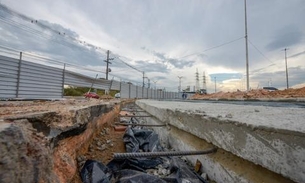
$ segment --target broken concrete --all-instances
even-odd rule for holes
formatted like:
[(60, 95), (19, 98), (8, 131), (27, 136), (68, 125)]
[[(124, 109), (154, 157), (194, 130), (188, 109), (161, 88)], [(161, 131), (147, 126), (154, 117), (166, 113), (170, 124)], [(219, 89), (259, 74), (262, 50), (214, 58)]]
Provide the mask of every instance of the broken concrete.
[[(178, 130), (192, 134), (199, 140), (200, 139), (217, 146), (230, 154), (237, 156), (248, 161), (289, 178), (297, 182), (305, 182), (305, 124), (302, 122), (305, 117), (304, 109), (298, 108), (288, 108), (270, 107), (250, 106), (201, 103), (173, 102), (142, 100), (136, 102), (141, 108), (145, 110), (163, 123), (168, 123)], [(205, 170), (211, 178), (219, 182), (260, 182), (254, 180), (245, 174), (239, 174), (236, 168), (227, 168), (221, 164), (215, 163), (215, 159), (210, 159), (202, 160), (203, 166), (211, 170)], [(177, 131), (176, 136), (170, 134), (170, 143), (180, 148), (179, 150), (190, 150), (195, 147), (189, 147), (191, 143), (182, 143), (183, 139)], [(262, 174), (268, 178), (267, 174), (274, 176), (271, 172)], [(290, 182), (283, 178), (280, 182)], [(235, 164), (238, 166), (244, 167), (244, 164)], [(250, 163), (248, 169), (254, 166)], [(256, 166), (255, 170), (261, 171)], [(166, 138), (168, 134), (163, 137)]]
[(67, 106), (61, 110), (68, 110), (68, 113), (60, 113), (52, 111), (39, 112), (8, 116), (4, 116), (0, 121), (0, 182), (6, 183), (7, 182), (70, 182), (77, 173), (77, 156), (88, 151), (90, 143), (95, 135), (101, 131), (104, 124), (113, 122), (118, 115), (120, 110), (120, 106), (113, 103), (101, 103), (99, 104), (78, 107), (74, 106), (71, 107)]

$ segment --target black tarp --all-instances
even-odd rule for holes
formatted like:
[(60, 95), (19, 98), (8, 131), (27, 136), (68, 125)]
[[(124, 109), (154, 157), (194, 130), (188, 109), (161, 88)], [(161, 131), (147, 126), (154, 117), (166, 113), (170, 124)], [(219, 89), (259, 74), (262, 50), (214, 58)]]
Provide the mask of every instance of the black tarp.
[[(130, 158), (117, 160), (116, 158), (110, 162), (106, 166), (99, 162), (92, 160), (87, 160), (81, 171), (81, 178), (84, 183), (106, 183), (110, 182), (125, 183), (142, 183), (140, 182), (149, 183), (167, 183), (165, 182), (174, 183), (204, 183), (208, 182), (195, 172), (183, 161), (179, 158), (175, 157), (163, 157), (161, 158)], [(128, 127), (123, 138), (127, 152), (156, 152), (163, 151), (163, 149), (160, 145), (158, 135), (154, 131), (146, 129)], [(162, 177), (160, 176), (149, 174), (146, 171), (150, 169), (156, 169), (157, 166), (169, 170), (169, 174)]]

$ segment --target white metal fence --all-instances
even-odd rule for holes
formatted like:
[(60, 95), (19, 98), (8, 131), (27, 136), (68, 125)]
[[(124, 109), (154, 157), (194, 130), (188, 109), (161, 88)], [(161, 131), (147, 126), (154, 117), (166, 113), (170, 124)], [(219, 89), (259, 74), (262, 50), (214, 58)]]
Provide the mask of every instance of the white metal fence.
[(24, 98), (25, 99), (51, 99), (62, 98), (64, 93), (64, 85), (67, 85), (79, 87), (91, 87), (93, 83), (93, 88), (107, 90), (115, 90), (120, 91), (121, 98), (136, 98), (159, 99), (169, 99), (182, 98), (177, 92), (168, 92), (160, 90), (156, 90), (130, 84), (113, 80), (98, 79), (81, 74), (68, 70), (65, 64), (60, 68), (24, 60), (22, 58), (22, 53), (20, 53), (20, 58), (18, 59), (6, 56), (0, 56), (0, 99)]

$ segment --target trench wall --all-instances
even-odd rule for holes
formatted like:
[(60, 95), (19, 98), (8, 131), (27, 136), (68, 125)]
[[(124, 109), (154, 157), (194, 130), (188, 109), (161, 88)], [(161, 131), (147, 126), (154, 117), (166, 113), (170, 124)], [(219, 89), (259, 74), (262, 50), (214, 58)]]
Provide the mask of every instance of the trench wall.
[(104, 124), (108, 123), (112, 123), (114, 119), (118, 116), (120, 109), (120, 104), (109, 103), (97, 105), (81, 107), (70, 111), (71, 115), (65, 119), (74, 122), (69, 126), (59, 126), (51, 128), (49, 123), (65, 117), (53, 112), (45, 112), (4, 119), (0, 120), (0, 179), (2, 183), (19, 182), (53, 182), (57, 183), (66, 182), (71, 182), (74, 176), (79, 173), (77, 170), (77, 162), (76, 158), (79, 154), (83, 154), (88, 151), (88, 147), (94, 135), (100, 131)]

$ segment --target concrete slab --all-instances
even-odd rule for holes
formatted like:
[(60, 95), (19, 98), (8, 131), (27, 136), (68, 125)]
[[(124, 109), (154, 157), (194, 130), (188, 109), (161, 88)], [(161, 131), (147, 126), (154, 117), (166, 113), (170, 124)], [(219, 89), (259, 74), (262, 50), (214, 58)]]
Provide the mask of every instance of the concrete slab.
[(305, 182), (305, 111), (301, 108), (291, 108), (260, 106), (250, 106), (204, 103), (170, 102), (146, 100), (139, 100), (135, 103), (162, 122), (167, 123), (207, 141), (244, 159), (252, 162), (291, 179), (297, 182)]

